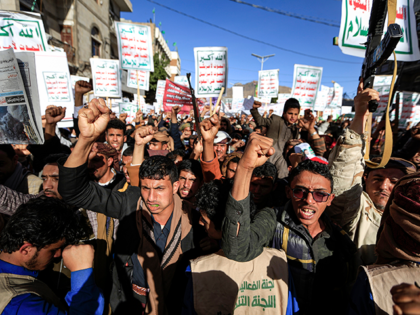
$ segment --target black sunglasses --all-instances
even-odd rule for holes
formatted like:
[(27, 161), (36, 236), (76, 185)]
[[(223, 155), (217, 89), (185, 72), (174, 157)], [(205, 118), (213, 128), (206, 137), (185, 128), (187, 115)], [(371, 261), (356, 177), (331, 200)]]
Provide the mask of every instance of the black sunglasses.
[(296, 189), (292, 189), (293, 193), (293, 196), (297, 199), (301, 200), (306, 199), (309, 193), (311, 193), (313, 198), (316, 202), (326, 202), (331, 194), (325, 192), (319, 191), (310, 191), (306, 189), (302, 188), (294, 188)]

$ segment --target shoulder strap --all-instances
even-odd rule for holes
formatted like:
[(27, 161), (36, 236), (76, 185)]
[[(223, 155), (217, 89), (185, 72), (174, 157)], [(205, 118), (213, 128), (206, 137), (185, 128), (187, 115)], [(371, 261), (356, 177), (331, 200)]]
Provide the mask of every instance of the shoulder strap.
[(57, 307), (62, 310), (66, 310), (67, 306), (60, 300), (46, 284), (39, 280), (33, 277), (29, 276), (18, 275), (12, 274), (2, 273), (0, 276), (0, 313), (2, 313), (4, 309), (10, 302), (14, 297), (25, 294), (34, 294), (41, 297), (48, 302), (55, 305)]

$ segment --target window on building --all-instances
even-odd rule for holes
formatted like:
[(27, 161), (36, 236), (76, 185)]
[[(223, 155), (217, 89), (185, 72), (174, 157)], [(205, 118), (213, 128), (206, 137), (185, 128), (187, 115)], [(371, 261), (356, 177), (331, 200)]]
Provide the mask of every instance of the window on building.
[(72, 28), (71, 26), (63, 25), (61, 32), (61, 41), (66, 43), (70, 45), (70, 46), (74, 46), (72, 44)]
[(99, 30), (95, 27), (93, 27), (91, 32), (92, 44), (92, 56), (96, 56), (100, 57), (101, 43), (100, 39)]

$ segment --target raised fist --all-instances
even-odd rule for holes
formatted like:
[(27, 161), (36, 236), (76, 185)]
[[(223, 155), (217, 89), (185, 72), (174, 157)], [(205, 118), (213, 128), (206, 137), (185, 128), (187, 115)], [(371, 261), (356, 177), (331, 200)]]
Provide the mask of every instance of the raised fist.
[(109, 110), (105, 103), (103, 99), (94, 99), (89, 103), (87, 108), (82, 108), (79, 112), (79, 123), (80, 137), (81, 137), (93, 142), (106, 130), (107, 125), (110, 120), (110, 115)]
[(63, 251), (62, 256), (64, 264), (71, 272), (87, 269), (93, 267), (94, 249), (92, 245), (71, 245), (66, 247)]
[(126, 120), (128, 115), (127, 113), (121, 113), (119, 116), (119, 120), (120, 120), (125, 124), (126, 124)]
[(215, 114), (209, 118), (203, 120), (200, 124), (200, 130), (204, 141), (213, 143), (214, 139), (215, 138), (220, 127), (220, 121), (217, 115), (218, 114)]
[(172, 106), (171, 112), (176, 115), (181, 111), (181, 106), (174, 106), (173, 108)]
[(140, 146), (144, 145), (151, 141), (153, 139), (154, 135), (157, 131), (156, 127), (149, 126), (145, 126), (143, 127), (137, 128), (133, 134), (132, 135), (135, 141), (135, 145)]
[(75, 93), (80, 94), (84, 94), (92, 90), (93, 89), (91, 84), (88, 82), (81, 80), (80, 80), (75, 83)]
[(254, 132), (250, 135), (246, 148), (243, 155), (239, 163), (243, 168), (251, 170), (262, 165), (274, 154), (275, 150), (273, 147), (273, 139), (259, 135)]
[(253, 109), (256, 109), (261, 107), (262, 105), (262, 103), (258, 101), (254, 101), (253, 105)]
[(48, 105), (45, 114), (46, 123), (49, 124), (55, 124), (62, 120), (65, 116), (66, 111), (66, 107), (64, 107), (64, 108), (60, 106)]

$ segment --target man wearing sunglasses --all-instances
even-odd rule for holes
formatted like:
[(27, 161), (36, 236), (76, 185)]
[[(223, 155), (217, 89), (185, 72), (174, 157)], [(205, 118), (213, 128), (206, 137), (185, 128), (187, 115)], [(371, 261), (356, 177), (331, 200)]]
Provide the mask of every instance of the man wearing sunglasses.
[(277, 216), (274, 209), (267, 207), (256, 213), (251, 223), (250, 214), (250, 200), (251, 196), (249, 190), (253, 170), (263, 164), (274, 153), (273, 140), (253, 133), (249, 140), (243, 156), (239, 162), (232, 190), (226, 205), (226, 215), (222, 229), (222, 247), (227, 258), (241, 262), (249, 261), (262, 254), (264, 246), (270, 246), (280, 250), (284, 250), (287, 256), (289, 269), (295, 284), (297, 300), (300, 308), (304, 314), (341, 314), (346, 311), (345, 292), (349, 271), (348, 264), (352, 259), (356, 249), (350, 239), (342, 229), (332, 223), (324, 212), (334, 199), (333, 188), (333, 179), (326, 164), (309, 160), (302, 161), (289, 175), (289, 185), (286, 189), (286, 193), (290, 200), (286, 204), (284, 208), (277, 211)]
[[(365, 143), (363, 139), (366, 117), (369, 113), (367, 109), (369, 100), (374, 99), (379, 100), (378, 92), (371, 89), (363, 89), (363, 83), (359, 83), (358, 94), (354, 99), (355, 109), (355, 116), (350, 127), (344, 130), (343, 134), (337, 139), (337, 144), (329, 157), (330, 170), (334, 179), (334, 193), (336, 197), (327, 209), (327, 213), (333, 221), (342, 226), (356, 245), (358, 252), (355, 258), (355, 266), (374, 264), (377, 258), (375, 252), (378, 231), (384, 210), (393, 189), (398, 180), (405, 175), (416, 172), (415, 165), (403, 159), (392, 157), (384, 167), (375, 169), (366, 167), (364, 159)], [(382, 158), (372, 158), (373, 162), (379, 163)], [(362, 177), (365, 181), (362, 186)]]

